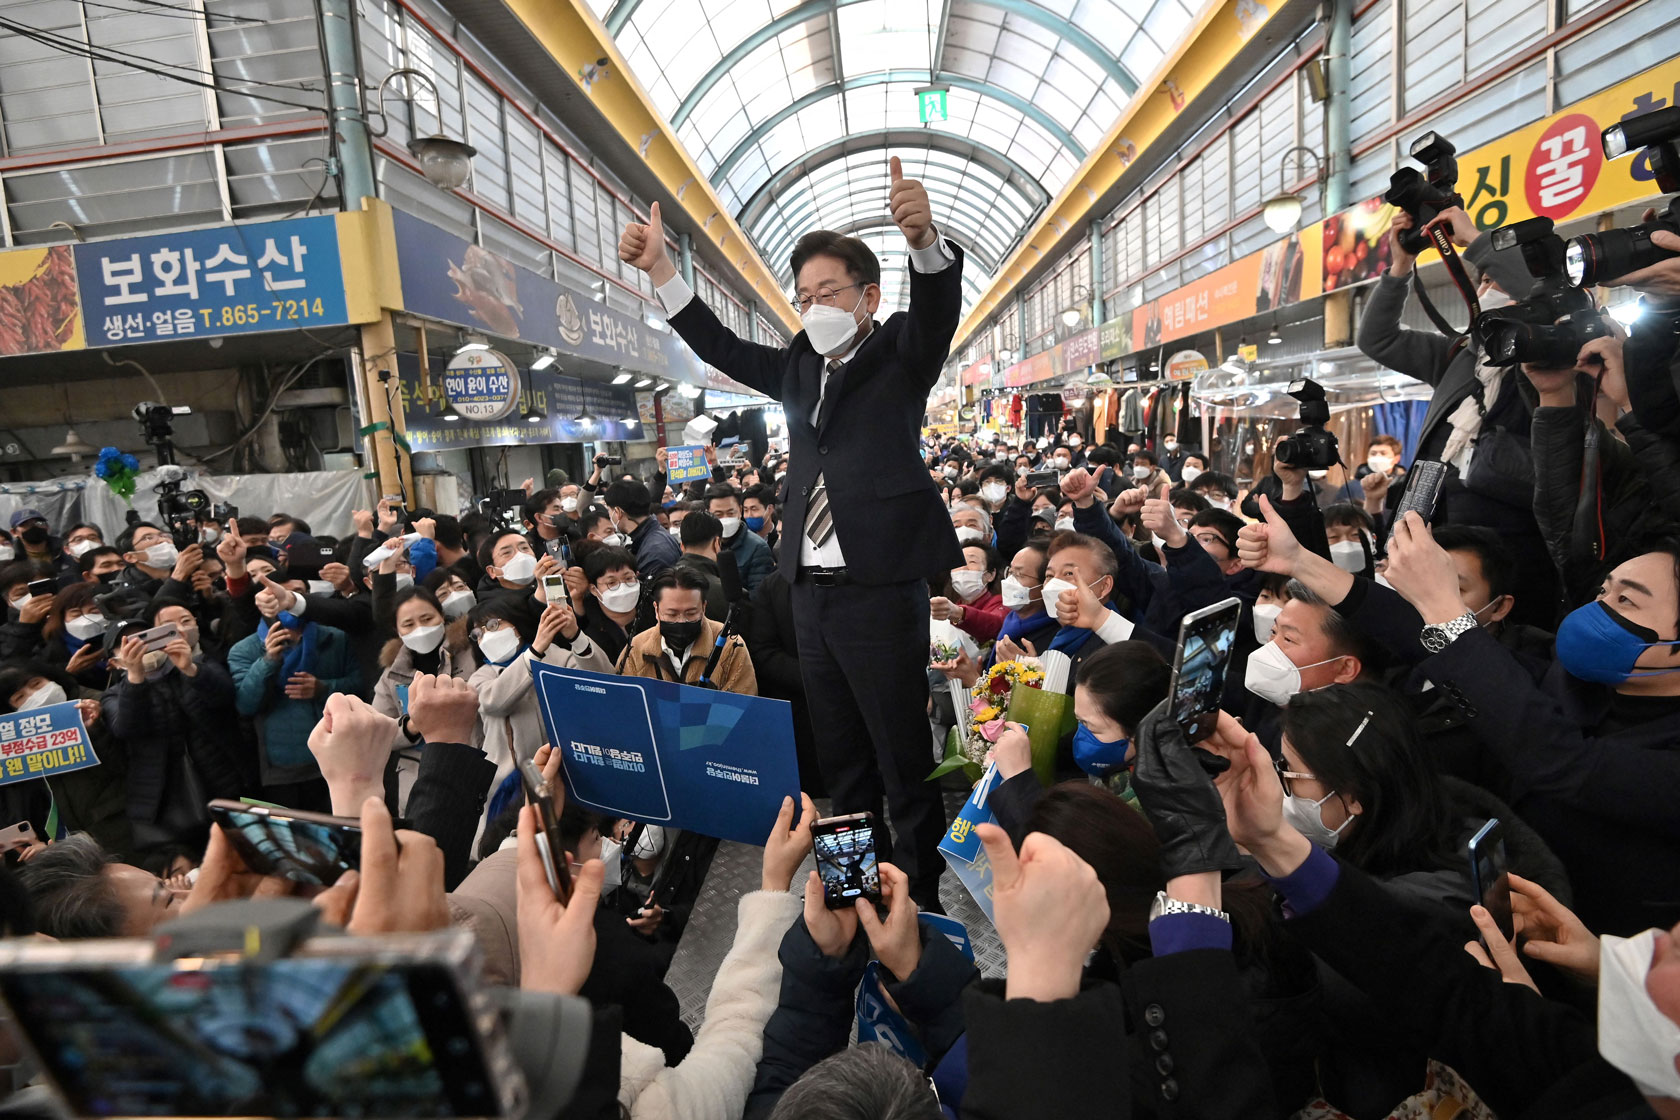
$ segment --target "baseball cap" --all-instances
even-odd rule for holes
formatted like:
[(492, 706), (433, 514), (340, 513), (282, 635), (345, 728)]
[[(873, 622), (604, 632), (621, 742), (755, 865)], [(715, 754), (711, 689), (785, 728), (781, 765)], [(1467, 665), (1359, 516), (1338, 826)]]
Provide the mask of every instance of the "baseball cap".
[(47, 520), (44, 514), (36, 509), (27, 507), (16, 510), (10, 515), (9, 528), (15, 530), (19, 525), (32, 520)]

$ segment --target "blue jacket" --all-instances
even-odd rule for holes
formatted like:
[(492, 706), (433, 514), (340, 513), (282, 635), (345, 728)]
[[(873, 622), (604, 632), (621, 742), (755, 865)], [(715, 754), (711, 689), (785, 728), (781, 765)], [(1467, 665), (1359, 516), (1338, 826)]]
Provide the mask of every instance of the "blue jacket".
[(753, 593), (761, 582), (775, 569), (775, 560), (769, 545), (755, 533), (743, 525), (733, 538), (727, 542), (735, 557), (743, 588), (747, 594)]
[(291, 699), (284, 695), (283, 663), (266, 659), (260, 632), (242, 639), (228, 653), (228, 665), (236, 687), (236, 703), (239, 714), (255, 719), (262, 748), (273, 767), (298, 767), (314, 762), (307, 745), (309, 735), (322, 716), (327, 698), (335, 692), (359, 694), (360, 676), (356, 658), (344, 631), (317, 623), (309, 623), (316, 628), (316, 661), (314, 674), (318, 682), (314, 697), (308, 700)]

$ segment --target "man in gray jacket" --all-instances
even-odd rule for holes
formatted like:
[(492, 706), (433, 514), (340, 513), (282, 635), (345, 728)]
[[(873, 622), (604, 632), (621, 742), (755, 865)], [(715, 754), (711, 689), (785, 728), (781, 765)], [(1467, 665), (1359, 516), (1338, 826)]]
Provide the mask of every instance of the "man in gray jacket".
[[(1406, 329), (1400, 325), (1415, 257), (1400, 247), (1397, 233), (1413, 227), (1409, 215), (1397, 213), (1391, 231), (1392, 264), (1371, 295), (1356, 340), (1362, 353), (1384, 366), (1435, 386), (1413, 459), (1444, 461), (1451, 468), (1435, 512), (1434, 523), (1479, 525), (1498, 531), (1517, 557), (1521, 581), (1516, 600), (1527, 617), (1515, 620), (1552, 629), (1560, 595), (1556, 573), (1534, 518), (1534, 467), (1529, 448), (1534, 392), (1518, 368), (1486, 365), (1474, 339), (1457, 350), (1439, 333)], [(1454, 243), (1464, 249), (1464, 259), (1482, 272), (1481, 304), (1484, 310), (1524, 299), (1534, 283), (1517, 249), (1495, 252), (1490, 241), (1461, 208), (1451, 208), (1440, 215)], [(1465, 318), (1463, 309), (1445, 312), (1448, 321)]]

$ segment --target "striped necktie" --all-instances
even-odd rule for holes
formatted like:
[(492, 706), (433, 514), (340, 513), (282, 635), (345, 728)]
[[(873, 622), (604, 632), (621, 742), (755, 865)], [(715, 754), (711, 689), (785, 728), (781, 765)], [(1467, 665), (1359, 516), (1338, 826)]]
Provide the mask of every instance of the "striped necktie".
[[(819, 548), (828, 542), (834, 531), (832, 515), (824, 477), (820, 472), (815, 481), (808, 508), (805, 524), (805, 535)], [(835, 359), (827, 363), (827, 372), (831, 377), (842, 368), (842, 361)]]

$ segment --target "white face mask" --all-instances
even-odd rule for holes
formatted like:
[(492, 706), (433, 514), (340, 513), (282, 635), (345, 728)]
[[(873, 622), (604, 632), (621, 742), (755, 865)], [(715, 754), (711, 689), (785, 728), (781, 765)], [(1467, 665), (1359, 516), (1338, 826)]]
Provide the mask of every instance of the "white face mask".
[(66, 631), (81, 641), (85, 642), (103, 633), (107, 626), (107, 621), (101, 613), (90, 613), (64, 622)]
[(397, 590), (401, 590), (413, 587), (415, 582), (413, 574), (408, 572), (399, 572), (395, 574), (395, 586)]
[(617, 613), (630, 613), (636, 608), (640, 594), (639, 582), (631, 581), (603, 590), (597, 589), (596, 594), (606, 608)]
[(1178, 446), (1177, 440), (1168, 438), (1163, 443), (1164, 449), (1170, 453), (1176, 450)]
[(1302, 669), (1320, 666), (1341, 659), (1336, 657), (1298, 667), (1274, 641), (1269, 641), (1249, 656), (1245, 673), (1245, 688), (1253, 694), (1281, 707), (1302, 690)]
[(616, 547), (623, 548), (630, 548), (632, 544), (631, 538), (628, 535), (621, 532), (610, 533), (604, 540), (603, 543)]
[(67, 695), (64, 688), (56, 682), (49, 681), (27, 695), (17, 707), (18, 711), (29, 710), (65, 702)]
[(1307, 473), (1309, 478), (1316, 480), (1321, 480), (1327, 477), (1328, 469), (1321, 469), (1319, 470), (1309, 470)]
[(1387, 457), (1371, 455), (1367, 460), (1367, 466), (1373, 473), (1386, 474), (1393, 468), (1393, 461)]
[(680, 544), (681, 542), (681, 534), (680, 525), (678, 526), (672, 526), (669, 530), (670, 536)]
[(563, 498), (561, 502), (562, 510), (568, 514), (575, 513), (580, 502), (576, 496)]
[(1478, 304), (1482, 311), (1494, 310), (1512, 305), (1516, 302), (1513, 298), (1497, 287), (1490, 287), (1484, 292), (1478, 295)]
[(446, 619), (452, 621), (462, 617), (469, 613), (476, 604), (476, 595), (470, 591), (456, 591), (440, 602)]
[(958, 477), (959, 471), (957, 467), (951, 465), (947, 465), (942, 468), (943, 476), (948, 479), (954, 479)]
[(1181, 471), (1182, 482), (1187, 485), (1191, 483), (1203, 473), (1201, 469), (1193, 466), (1184, 466)]
[(1142, 465), (1137, 465), (1132, 468), (1132, 477), (1136, 480), (1141, 481), (1149, 479), (1154, 473), (1150, 467)]
[(501, 579), (517, 586), (524, 586), (532, 582), (537, 564), (537, 559), (532, 553), (518, 552), (501, 569)]
[(1070, 436), (1066, 441), (1068, 446), (1073, 449), (1076, 449), (1080, 447), (1082, 443), (1081, 437), (1075, 436)]
[(507, 661), (520, 647), (520, 636), (513, 626), (504, 624), (503, 628), (484, 634), (477, 645), (487, 662), (498, 663)]
[(1073, 531), (1075, 527), (1073, 518), (1069, 517), (1057, 519), (1054, 524), (1054, 528), (1058, 531)]
[(722, 528), (722, 536), (725, 538), (732, 538), (740, 529), (742, 525), (742, 519), (739, 517), (720, 517)]
[(1079, 590), (1079, 585), (1069, 581), (1057, 578), (1046, 579), (1041, 586), (1042, 600), (1049, 611), (1054, 611), (1062, 593)]
[(1321, 809), (1322, 805), (1336, 795), (1334, 791), (1322, 799), (1317, 801), (1294, 795), (1286, 795), (1282, 805), (1282, 819), (1320, 849), (1331, 850), (1335, 848), (1341, 834), (1355, 818), (1351, 815), (1338, 828), (1332, 829), (1324, 824)]
[(1226, 511), (1230, 510), (1232, 502), (1228, 497), (1207, 497), (1211, 507)]
[(172, 568), (180, 556), (175, 545), (169, 541), (162, 541), (148, 547), (144, 552), (146, 558), (145, 563), (152, 567), (162, 569)]
[(985, 573), (964, 569), (952, 570), (951, 581), (955, 593), (966, 602), (975, 599), (986, 589)]
[(1002, 600), (1005, 607), (1011, 610), (1018, 610), (1032, 602), (1032, 589), (1011, 575), (1002, 580), (1001, 591)]
[(1365, 568), (1365, 552), (1359, 541), (1344, 541), (1330, 544), (1331, 561), (1340, 569), (1355, 574), (1363, 572)]
[(863, 304), (866, 293), (860, 292), (859, 301), (850, 312), (840, 307), (815, 303), (802, 314), (802, 323), (808, 340), (815, 351), (823, 356), (833, 356), (845, 351), (856, 336), (859, 328), (856, 312)]
[(214, 526), (206, 526), (201, 528), (200, 533), (200, 542), (206, 544), (213, 544), (219, 541), (222, 535), (221, 530)]
[(994, 505), (1004, 500), (1008, 492), (1007, 486), (1000, 482), (990, 482), (980, 487), (980, 495), (987, 502)]
[(78, 559), (100, 544), (97, 540), (89, 539), (82, 539), (70, 544), (67, 549), (70, 555)]
[(656, 825), (645, 825), (632, 851), (633, 858), (652, 860), (657, 858), (664, 852), (666, 839), (664, 828)]
[(1653, 1098), (1680, 1098), (1680, 1073), (1674, 1062), (1680, 1051), (1680, 1027), (1657, 1007), (1650, 996), (1645, 983), (1652, 964), (1656, 937), (1667, 936), (1663, 930), (1649, 929), (1631, 938), (1601, 936), (1598, 1025), (1598, 1045), (1601, 1056), (1631, 1079), (1645, 1096)]
[(0, 563), (9, 562), (15, 558), (15, 549), (10, 543), (0, 542)]
[(1253, 619), (1253, 629), (1257, 642), (1264, 646), (1270, 642), (1276, 621), (1281, 612), (1282, 605), (1278, 603), (1258, 603), (1251, 608)]
[(422, 654), (429, 654), (438, 648), (443, 641), (445, 628), (441, 625), (436, 625), (415, 628), (401, 637), (402, 643), (411, 651)]
[(1068, 470), (1072, 461), (1065, 457), (1056, 457), (1052, 462), (1053, 467), (1058, 470)]
[(970, 526), (958, 526), (955, 531), (960, 545), (979, 544), (985, 541), (985, 535), (980, 529)]

